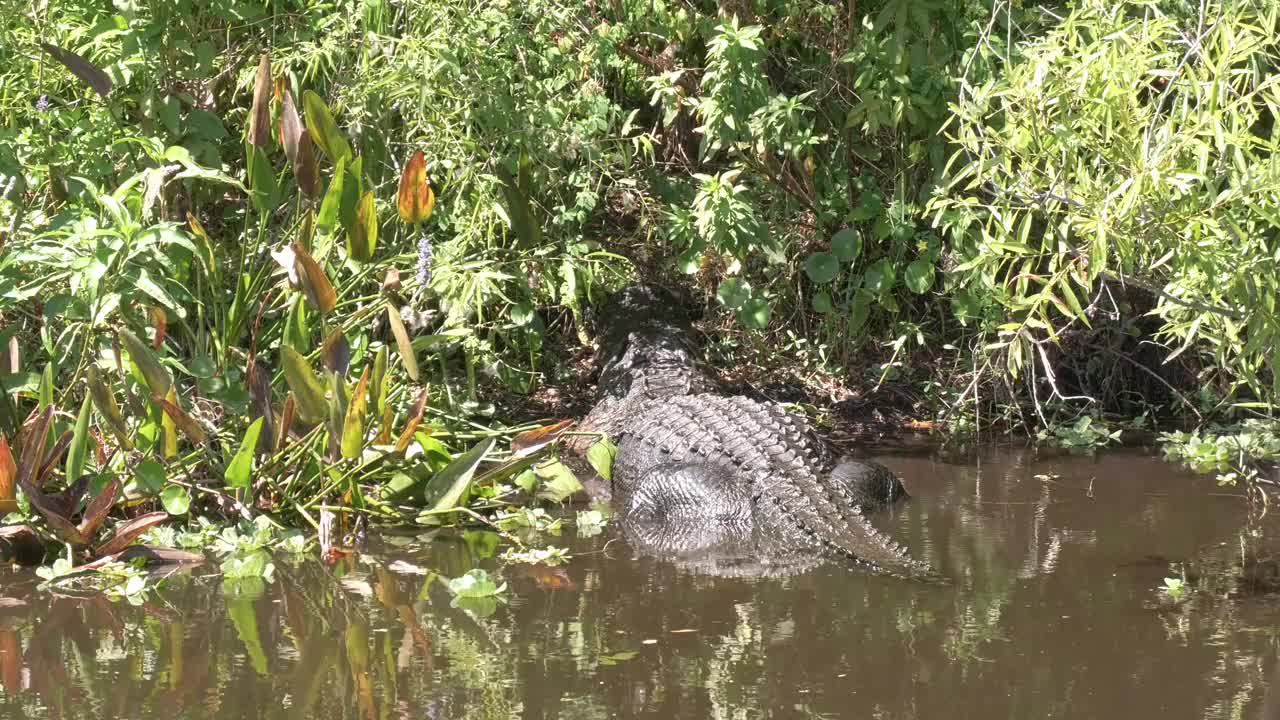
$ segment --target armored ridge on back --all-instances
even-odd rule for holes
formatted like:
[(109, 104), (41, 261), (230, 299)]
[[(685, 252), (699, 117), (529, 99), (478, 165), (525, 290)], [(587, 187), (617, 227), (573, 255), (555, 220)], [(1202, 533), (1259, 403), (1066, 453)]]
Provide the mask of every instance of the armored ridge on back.
[[(895, 475), (877, 463), (834, 459), (824, 442), (815, 435), (804, 417), (787, 413), (781, 406), (740, 396), (723, 396), (704, 370), (680, 303), (668, 291), (634, 284), (617, 294), (604, 325), (597, 404), (581, 424), (582, 431), (605, 433), (619, 445), (613, 468), (612, 497), (624, 533), (637, 549), (699, 571), (720, 575), (781, 575), (803, 571), (828, 558), (842, 558), (873, 571), (908, 577), (921, 577), (932, 572), (871, 524), (865, 515), (907, 495)], [(581, 452), (589, 442), (583, 439), (574, 447)]]

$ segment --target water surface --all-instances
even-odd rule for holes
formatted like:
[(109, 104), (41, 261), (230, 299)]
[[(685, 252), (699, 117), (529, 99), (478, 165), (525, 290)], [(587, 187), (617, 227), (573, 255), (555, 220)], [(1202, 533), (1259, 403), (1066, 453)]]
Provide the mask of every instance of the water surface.
[[(260, 592), (225, 593), (210, 568), (170, 580), (142, 606), (38, 593), (30, 574), (0, 574), (0, 716), (92, 718), (969, 718), (1280, 718), (1276, 662), (1279, 576), (1265, 549), (1276, 530), (1269, 517), (1253, 522), (1241, 493), (1138, 453), (1048, 457), (1029, 451), (987, 451), (977, 455), (932, 453), (878, 456), (902, 475), (914, 498), (878, 521), (954, 581), (945, 587), (887, 579), (834, 564), (795, 578), (757, 580), (696, 576), (654, 559), (636, 558), (610, 529), (598, 538), (546, 537), (541, 542), (569, 546), (575, 557), (564, 569), (502, 566), (486, 536), (386, 542), (359, 560), (328, 570), (315, 560), (280, 562), (275, 580)], [(455, 608), (441, 578), (456, 577), (474, 566), (498, 573), (509, 584), (505, 603), (470, 611)], [(1165, 578), (1185, 575), (1197, 592), (1176, 607), (1157, 590)]]

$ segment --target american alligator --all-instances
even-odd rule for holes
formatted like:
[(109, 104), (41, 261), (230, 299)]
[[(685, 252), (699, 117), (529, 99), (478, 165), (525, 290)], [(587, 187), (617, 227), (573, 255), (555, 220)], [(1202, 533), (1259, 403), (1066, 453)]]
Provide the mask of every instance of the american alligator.
[[(598, 402), (580, 425), (582, 431), (605, 434), (618, 444), (612, 475), (611, 499), (626, 537), (637, 550), (703, 572), (720, 575), (785, 575), (805, 570), (828, 558), (842, 558), (864, 568), (899, 576), (920, 577), (931, 571), (869, 522), (866, 514), (907, 496), (897, 476), (879, 464), (835, 457), (803, 417), (786, 412), (780, 405), (722, 394), (700, 359), (688, 317), (680, 315), (685, 304), (664, 289), (633, 284), (615, 295), (603, 323)], [(572, 449), (582, 452), (590, 443), (590, 436), (579, 436)]]

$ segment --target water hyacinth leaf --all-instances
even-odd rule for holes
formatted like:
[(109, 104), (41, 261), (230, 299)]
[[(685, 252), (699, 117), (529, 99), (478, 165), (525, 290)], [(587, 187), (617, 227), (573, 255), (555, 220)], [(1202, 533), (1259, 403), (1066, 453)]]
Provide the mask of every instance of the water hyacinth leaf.
[(410, 158), (402, 170), (397, 195), (397, 210), (402, 221), (411, 224), (421, 223), (430, 218), (433, 209), (435, 198), (427, 176), (424, 153), (418, 149)]
[(352, 151), (346, 139), (337, 126), (327, 104), (314, 91), (305, 90), (302, 97), (305, 116), (305, 123), (312, 140), (335, 165), (341, 159), (352, 157)]
[(270, 145), (270, 104), (272, 83), (269, 53), (262, 53), (256, 72), (252, 103), (250, 113), (248, 131), (248, 143), (264, 150)]
[(424, 414), (428, 401), (429, 389), (424, 387), (414, 405), (404, 428), (399, 437), (395, 447), (395, 453), (403, 453), (407, 449), (415, 434)]
[(821, 291), (814, 294), (811, 299), (811, 306), (814, 311), (823, 314), (828, 314), (834, 311), (834, 306), (830, 294), (825, 291)]
[(333, 175), (321, 204), (317, 219), (317, 230), (327, 235), (332, 235), (339, 220), (339, 215), (344, 186), (346, 159), (342, 158), (336, 163)]
[(347, 235), (347, 250), (350, 257), (359, 262), (369, 262), (373, 257), (377, 245), (378, 222), (373, 192), (366, 192), (360, 199), (356, 208), (354, 222)]
[(0, 515), (15, 512), (18, 508), (16, 499), (17, 481), (17, 467), (13, 455), (5, 438), (0, 434)]
[(153, 396), (152, 400), (162, 408), (166, 416), (195, 444), (203, 444), (207, 438), (206, 434), (197, 421), (179, 405), (174, 388), (171, 388), (165, 397)]
[(167, 474), (164, 466), (158, 462), (148, 459), (140, 462), (134, 469), (134, 476), (137, 486), (151, 494), (158, 493), (162, 490), (167, 480)]
[(82, 476), (85, 465), (90, 437), (89, 427), (91, 412), (91, 397), (87, 394), (82, 403), (73, 431), (72, 440), (67, 452), (65, 467), (65, 478), (68, 485), (74, 484)]
[(436, 511), (453, 509), (464, 503), (469, 492), (471, 480), (484, 457), (493, 447), (496, 441), (491, 437), (481, 441), (466, 452), (456, 458), (430, 481), (427, 491), (428, 497), (432, 497), (438, 492), (443, 491), (433, 505), (431, 510)]
[(607, 438), (601, 438), (590, 447), (587, 453), (587, 458), (592, 467), (605, 480), (612, 481), (612, 471), (618, 447)]
[(474, 569), (462, 576), (449, 580), (447, 586), (451, 593), (458, 597), (489, 597), (502, 593), (507, 587), (505, 583), (500, 585), (494, 582), (486, 571), (482, 569)]
[(189, 511), (191, 500), (190, 496), (186, 488), (178, 485), (170, 485), (161, 494), (161, 503), (167, 513), (173, 516), (180, 516), (184, 515)]
[(344, 424), (342, 429), (341, 450), (343, 458), (352, 459), (360, 457), (364, 448), (364, 425), (367, 412), (367, 403), (369, 371), (370, 367), (366, 366), (348, 403)]
[(419, 376), (417, 363), (413, 348), (399, 311), (389, 300), (386, 305), (390, 325), (406, 371), (412, 381), (417, 382)]
[(60, 63), (79, 79), (94, 90), (101, 97), (105, 99), (112, 90), (113, 83), (107, 74), (95, 65), (78, 54), (42, 41), (39, 46), (48, 54)]
[(281, 350), (281, 360), (284, 375), (296, 401), (296, 409), (299, 417), (306, 423), (313, 424), (323, 421), (328, 415), (328, 405), (321, 383), (305, 358), (291, 347), (283, 346)]
[(141, 374), (148, 389), (151, 394), (162, 396), (166, 395), (172, 385), (172, 378), (148, 345), (139, 340), (133, 333), (126, 329), (121, 329), (118, 334), (121, 341), (130, 358)]
[(249, 425), (241, 441), (239, 448), (228, 465), (224, 473), (224, 478), (228, 487), (242, 489), (248, 489), (253, 468), (254, 456), (264, 424), (264, 418), (260, 417)]
[(537, 466), (534, 470), (535, 475), (542, 480), (542, 488), (537, 494), (538, 498), (555, 503), (562, 502), (583, 489), (581, 484), (571, 470), (561, 462), (557, 460)]

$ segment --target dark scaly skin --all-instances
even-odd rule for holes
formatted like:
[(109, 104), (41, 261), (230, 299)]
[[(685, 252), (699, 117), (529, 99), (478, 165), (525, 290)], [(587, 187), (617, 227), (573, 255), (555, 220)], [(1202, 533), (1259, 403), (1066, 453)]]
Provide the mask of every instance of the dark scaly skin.
[[(803, 417), (788, 413), (780, 406), (739, 396), (723, 397), (702, 367), (687, 324), (678, 319), (679, 301), (658, 289), (631, 285), (616, 298), (603, 344), (600, 397), (581, 429), (607, 434), (619, 444), (613, 471), (612, 495), (624, 532), (638, 549), (705, 572), (721, 575), (785, 575), (809, 569), (825, 558), (838, 557), (878, 572), (915, 578), (931, 571), (869, 523), (866, 514), (906, 495), (895, 475), (879, 464), (847, 460), (837, 462)], [(580, 438), (574, 449), (584, 451), (591, 438)]]

